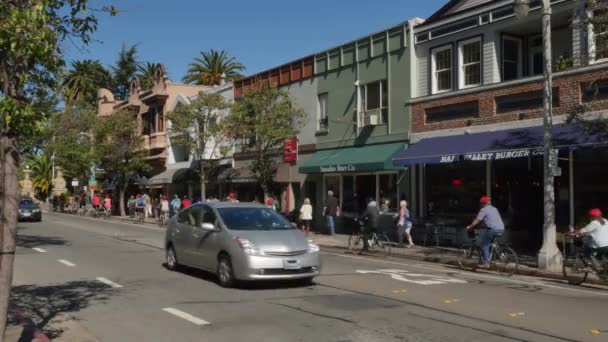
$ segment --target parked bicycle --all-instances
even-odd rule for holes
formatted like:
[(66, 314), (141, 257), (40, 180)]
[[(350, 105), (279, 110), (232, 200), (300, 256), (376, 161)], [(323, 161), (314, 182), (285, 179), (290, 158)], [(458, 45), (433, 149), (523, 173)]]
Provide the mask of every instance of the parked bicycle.
[(599, 277), (604, 282), (608, 284), (608, 251), (590, 250), (586, 253), (585, 251), (583, 238), (580, 236), (569, 234), (562, 239), (564, 256), (563, 267), (563, 273), (564, 277), (570, 284), (579, 285), (587, 281), (589, 274), (592, 273)]
[[(500, 237), (493, 239), (490, 248), (490, 253), (489, 257), (490, 265), (490, 269), (504, 276), (510, 276), (516, 273), (519, 265), (518, 260), (519, 258), (514, 250), (502, 242)], [(462, 251), (462, 254), (459, 260), (459, 264), (462, 269), (475, 272), (478, 269), (481, 262), (481, 248), (477, 241), (477, 236), (474, 231), (473, 233), (470, 247)]]
[(364, 251), (365, 244), (364, 239), (367, 239), (368, 247), (368, 251), (380, 251), (386, 255), (390, 255), (391, 253), (393, 243), (391, 241), (385, 233), (379, 233), (373, 232), (370, 234), (366, 232), (364, 220), (359, 218), (355, 218), (355, 223), (358, 227), (358, 231), (356, 234), (352, 234), (349, 238), (348, 245), (349, 250), (358, 249), (360, 254)]

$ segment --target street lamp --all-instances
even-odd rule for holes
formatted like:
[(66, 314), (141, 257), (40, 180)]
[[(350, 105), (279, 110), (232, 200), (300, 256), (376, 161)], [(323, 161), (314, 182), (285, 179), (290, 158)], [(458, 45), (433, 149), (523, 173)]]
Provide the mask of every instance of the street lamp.
[[(556, 244), (555, 209), (554, 176), (556, 175), (557, 165), (557, 154), (552, 147), (552, 65), (551, 42), (551, 13), (550, 0), (542, 0), (542, 23), (543, 45), (544, 68), (543, 111), (543, 125), (544, 129), (543, 140), (543, 163), (544, 197), (543, 195), (544, 207), (543, 244), (538, 256), (538, 260), (539, 268), (555, 272), (560, 272), (562, 267), (562, 256)], [(520, 19), (527, 16), (530, 8), (530, 0), (513, 0), (515, 16)]]

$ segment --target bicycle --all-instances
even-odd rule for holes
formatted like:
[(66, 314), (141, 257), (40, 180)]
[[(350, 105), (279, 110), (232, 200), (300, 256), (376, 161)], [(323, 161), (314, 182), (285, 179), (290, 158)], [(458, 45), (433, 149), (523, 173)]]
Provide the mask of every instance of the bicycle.
[[(493, 238), (490, 247), (490, 256), (489, 254), (490, 269), (495, 271), (501, 275), (506, 276), (511, 276), (516, 273), (519, 265), (518, 261), (518, 257), (515, 251), (504, 243), (499, 242), (500, 236)], [(475, 272), (481, 263), (481, 248), (477, 242), (477, 235), (472, 236), (471, 246), (468, 248), (463, 250), (458, 262), (460, 267), (464, 270)]]
[(371, 234), (366, 231), (364, 221), (360, 219), (355, 219), (355, 223), (359, 224), (359, 229), (357, 233), (349, 237), (348, 247), (351, 252), (353, 247), (358, 248), (361, 244), (359, 254), (362, 254), (365, 250), (365, 246), (364, 239), (367, 239), (369, 251), (378, 250), (382, 251), (386, 255), (390, 255), (392, 250), (392, 242), (385, 233), (380, 233), (372, 232)]
[[(608, 251), (603, 251), (603, 256), (601, 251), (594, 250), (589, 253), (585, 253), (584, 248), (578, 247), (583, 243), (575, 243), (582, 238), (576, 235), (568, 234), (570, 238), (567, 243), (566, 235), (562, 241), (563, 245), (564, 257), (562, 270), (564, 277), (570, 284), (579, 285), (585, 282), (588, 278), (589, 273), (595, 273), (603, 282), (608, 283)], [(571, 248), (566, 248), (568, 244)]]
[(109, 220), (111, 217), (111, 209), (107, 208), (104, 208), (104, 212), (103, 216), (104, 220)]
[(135, 210), (135, 223), (142, 223), (142, 225), (145, 221), (145, 208), (143, 207), (136, 207)]
[(168, 221), (168, 212), (162, 211), (160, 212), (159, 221), (159, 226), (166, 226)]

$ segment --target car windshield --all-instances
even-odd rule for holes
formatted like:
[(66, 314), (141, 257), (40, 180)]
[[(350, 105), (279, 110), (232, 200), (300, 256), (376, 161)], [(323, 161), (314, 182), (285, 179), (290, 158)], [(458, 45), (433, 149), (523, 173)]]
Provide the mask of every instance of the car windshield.
[(30, 201), (21, 201), (20, 204), (20, 208), (25, 209), (37, 209), (38, 207), (34, 202)]
[(225, 225), (231, 230), (245, 230), (249, 231), (260, 230), (282, 230), (295, 229), (286, 219), (269, 208), (249, 207), (229, 207), (227, 208), (218, 208), (218, 211)]

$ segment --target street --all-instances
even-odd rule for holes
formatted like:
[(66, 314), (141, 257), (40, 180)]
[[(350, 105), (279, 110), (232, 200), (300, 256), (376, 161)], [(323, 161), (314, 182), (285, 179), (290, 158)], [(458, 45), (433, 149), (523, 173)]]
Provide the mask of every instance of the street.
[(57, 214), (44, 214), (42, 223), (19, 223), (12, 306), (29, 313), (36, 324), (47, 333), (53, 335), (53, 327), (45, 325), (57, 315), (70, 315), (100, 341), (454, 341), (608, 341), (608, 290), (595, 286), (574, 287), (561, 282), (521, 276), (505, 278), (489, 273), (468, 273), (442, 265), (397, 259), (347, 254), (342, 250), (322, 249), (322, 273), (314, 286), (304, 287), (289, 283), (248, 284), (238, 289), (225, 289), (217, 285), (213, 276), (197, 270), (169, 271), (164, 268), (163, 228)]

